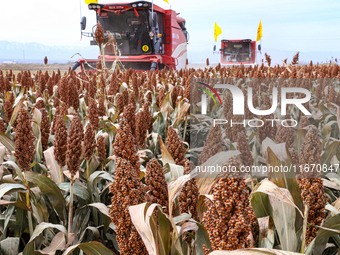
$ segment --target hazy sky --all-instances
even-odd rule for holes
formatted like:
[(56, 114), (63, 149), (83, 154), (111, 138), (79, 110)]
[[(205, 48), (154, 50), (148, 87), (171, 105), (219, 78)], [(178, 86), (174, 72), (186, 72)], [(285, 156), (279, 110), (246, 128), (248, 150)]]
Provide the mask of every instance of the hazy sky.
[[(169, 0), (171, 8), (181, 13), (187, 22), (187, 28), (190, 35), (189, 48), (194, 51), (212, 49), (214, 44), (213, 33), (213, 25), (215, 21), (222, 27), (223, 33), (218, 39), (231, 39), (244, 38), (255, 39), (258, 23), (262, 18), (263, 28), (263, 36), (262, 45), (264, 50), (267, 48), (280, 50), (303, 51), (339, 51), (340, 39), (340, 1), (336, 0), (283, 0), (279, 1), (267, 0)], [(88, 19), (88, 32), (95, 23), (93, 11), (89, 11), (83, 0), (54, 1), (50, 0), (13, 0), (9, 1), (1, 0), (0, 15), (0, 21), (1, 27), (0, 40), (24, 42), (38, 42), (50, 45), (89, 45), (89, 40), (85, 38), (81, 41), (79, 24), (80, 18), (80, 6), (82, 15), (86, 15)], [(169, 6), (162, 0), (155, 0), (154, 3)], [(120, 2), (115, 0), (111, 1)]]

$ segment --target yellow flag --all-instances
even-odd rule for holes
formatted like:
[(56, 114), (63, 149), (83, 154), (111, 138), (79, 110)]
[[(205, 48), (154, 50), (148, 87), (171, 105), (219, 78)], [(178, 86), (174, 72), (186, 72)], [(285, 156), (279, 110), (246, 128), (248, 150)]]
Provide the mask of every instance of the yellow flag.
[(98, 0), (85, 0), (85, 4), (87, 4), (87, 5), (92, 3), (97, 4), (98, 2)]
[(257, 41), (261, 40), (262, 36), (262, 20), (260, 20), (260, 22), (258, 26), (257, 33), (256, 41)]
[(165, 0), (163, 1), (169, 4), (169, 0)]
[(215, 22), (214, 25), (214, 39), (216, 43), (217, 41), (217, 39), (220, 34), (222, 34), (222, 30), (220, 26)]

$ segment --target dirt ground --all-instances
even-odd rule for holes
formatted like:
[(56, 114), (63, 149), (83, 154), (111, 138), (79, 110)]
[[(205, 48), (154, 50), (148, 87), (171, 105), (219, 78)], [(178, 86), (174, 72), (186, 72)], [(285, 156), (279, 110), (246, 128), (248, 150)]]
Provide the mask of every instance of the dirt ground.
[(48, 65), (40, 64), (0, 64), (0, 70), (4, 71), (11, 70), (15, 73), (19, 72), (23, 70), (29, 70), (34, 73), (35, 72), (39, 70), (51, 72), (56, 71), (59, 69), (62, 72), (68, 71), (68, 70), (72, 65), (72, 63), (67, 63), (69, 64), (46, 64)]
[[(11, 70), (16, 74), (21, 71), (26, 70), (30, 70), (32, 74), (33, 73), (40, 70), (44, 72), (45, 71), (51, 72), (56, 71), (59, 69), (62, 73), (67, 72), (70, 67), (72, 67), (73, 63), (70, 63), (66, 64), (46, 64), (48, 65), (40, 64), (0, 64), (0, 70), (5, 71)], [(199, 69), (199, 68), (203, 69), (207, 66), (204, 64), (189, 64), (189, 68)], [(214, 66), (217, 64), (213, 64), (210, 66)]]

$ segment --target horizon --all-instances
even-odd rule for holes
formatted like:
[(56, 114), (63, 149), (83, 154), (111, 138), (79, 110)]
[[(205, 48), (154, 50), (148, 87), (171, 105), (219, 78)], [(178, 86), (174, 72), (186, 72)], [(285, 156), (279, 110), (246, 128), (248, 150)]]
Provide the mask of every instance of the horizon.
[[(81, 55), (86, 58), (97, 58), (98, 49), (96, 46), (84, 45), (79, 47), (70, 45), (58, 45), (52, 46), (36, 42), (29, 42), (25, 43), (12, 41), (0, 41), (0, 53), (2, 44), (11, 44), (11, 48), (16, 45), (24, 48), (20, 51), (16, 48), (13, 50), (16, 52), (5, 51), (10, 56), (6, 57), (2, 55), (6, 53), (0, 54), (0, 63), (38, 63), (42, 62), (44, 56), (47, 55), (49, 59), (50, 63), (60, 64), (71, 63), (79, 59)], [(300, 63), (309, 63), (310, 60), (320, 63), (327, 63), (330, 61), (334, 62), (336, 59), (340, 59), (340, 51), (319, 51), (315, 50), (313, 51), (300, 51)], [(188, 48), (188, 59), (191, 64), (204, 64), (207, 58), (209, 58), (210, 63), (215, 64), (219, 62), (219, 53), (212, 54), (212, 50), (207, 49), (204, 51), (197, 52), (190, 49), (190, 42)], [(274, 49), (262, 50), (262, 55), (258, 54), (258, 64), (261, 64), (265, 52), (271, 56), (273, 64), (281, 64), (283, 59), (288, 58), (289, 61), (297, 51)], [(33, 45), (39, 48), (39, 53), (34, 48), (33, 57), (30, 52), (26, 47), (33, 46)]]

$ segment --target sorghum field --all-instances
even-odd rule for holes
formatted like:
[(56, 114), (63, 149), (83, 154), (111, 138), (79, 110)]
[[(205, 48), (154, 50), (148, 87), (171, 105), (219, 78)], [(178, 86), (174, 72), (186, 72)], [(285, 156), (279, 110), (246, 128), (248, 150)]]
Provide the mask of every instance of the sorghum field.
[[(144, 71), (125, 70), (117, 64), (113, 69), (101, 68), (94, 72), (83, 73), (52, 71), (21, 71), (15, 74), (10, 70), (0, 70), (0, 254), (85, 254), (89, 255), (200, 254), (338, 254), (340, 246), (340, 177), (337, 171), (309, 178), (301, 174), (293, 177), (280, 173), (262, 178), (227, 176), (212, 178), (191, 178), (192, 163), (202, 164), (214, 159), (239, 168), (243, 165), (339, 164), (340, 154), (340, 93), (339, 88), (340, 68), (337, 64), (320, 65), (314, 64), (298, 65), (298, 54), (294, 57), (293, 62), (271, 67), (270, 58), (267, 54), (267, 63), (254, 67), (207, 67), (203, 69)], [(191, 108), (199, 107), (199, 100), (191, 97), (191, 89), (197, 81), (237, 84), (242, 89), (248, 78), (274, 79), (281, 78), (294, 80), (293, 85), (305, 88), (312, 92), (312, 98), (306, 107), (314, 113), (311, 118), (303, 117), (292, 110), (290, 114), (298, 120), (298, 126), (293, 128), (279, 126), (248, 129), (229, 129), (222, 126), (213, 127), (210, 117), (200, 118), (189, 112)], [(258, 99), (257, 105), (266, 109), (270, 106), (270, 90), (261, 88), (264, 84), (254, 83), (253, 87)], [(190, 150), (190, 136), (203, 132), (206, 139), (195, 145), (196, 150)], [(223, 113), (226, 117), (230, 114), (231, 102), (224, 93)]]

